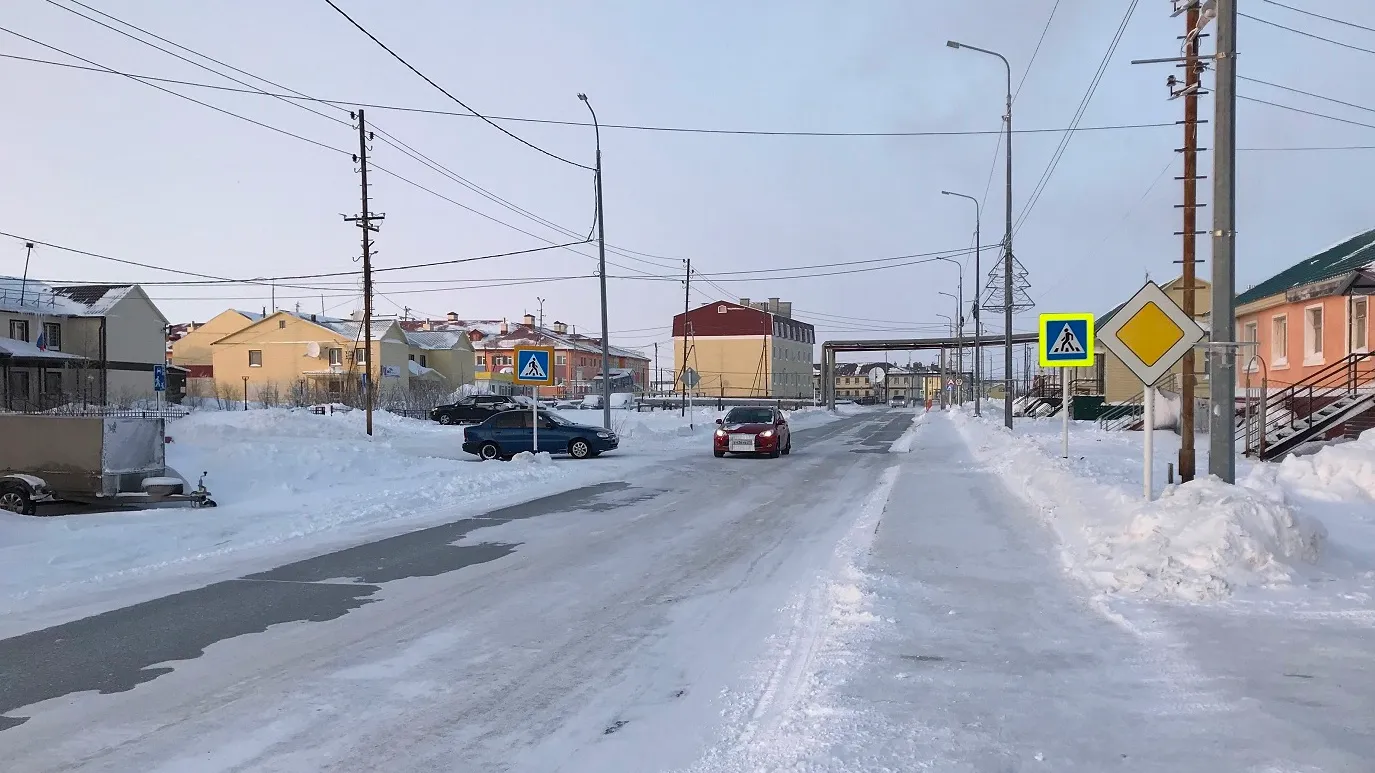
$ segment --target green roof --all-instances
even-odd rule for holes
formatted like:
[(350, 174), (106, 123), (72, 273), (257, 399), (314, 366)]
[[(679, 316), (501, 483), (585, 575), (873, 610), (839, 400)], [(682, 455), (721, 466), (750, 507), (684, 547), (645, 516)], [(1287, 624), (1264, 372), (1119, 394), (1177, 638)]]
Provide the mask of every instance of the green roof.
[(1238, 294), (1236, 304), (1241, 305), (1282, 293), (1290, 289), (1338, 276), (1367, 266), (1375, 262), (1375, 230), (1370, 230), (1350, 238), (1288, 268), (1243, 292)]
[(1111, 320), (1126, 304), (1128, 302), (1124, 301), (1113, 308), (1104, 314), (1098, 316), (1095, 321), (1095, 328), (1101, 327)]

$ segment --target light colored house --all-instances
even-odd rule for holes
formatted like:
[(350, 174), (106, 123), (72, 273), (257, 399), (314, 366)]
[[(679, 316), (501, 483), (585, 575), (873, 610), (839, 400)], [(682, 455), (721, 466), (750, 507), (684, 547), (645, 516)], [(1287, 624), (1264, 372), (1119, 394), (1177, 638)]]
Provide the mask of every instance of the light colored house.
[(419, 377), (423, 374), (419, 369), (433, 370), (446, 383), (452, 388), (474, 383), (475, 360), (473, 345), (468, 335), (461, 331), (403, 331), (410, 348), (409, 357), (413, 377)]
[(1, 405), (10, 410), (45, 409), (73, 402), (126, 405), (155, 397), (153, 370), (165, 362), (167, 320), (138, 285), (84, 285), (54, 286), (22, 278), (0, 277), (0, 335), (9, 339), (0, 358)]
[(278, 311), (212, 343), (212, 366), (217, 392), (241, 395), (246, 387), (250, 399), (268, 404), (292, 398), (299, 402), (344, 401), (359, 393), (370, 362), (379, 395), (392, 391), (408, 389), (413, 376), (426, 381), (427, 374), (411, 372), (411, 346), (397, 322), (375, 320), (371, 323), (372, 351), (365, 350), (362, 322), (336, 319)]
[[(1257, 345), (1243, 350), (1242, 366), (1238, 368), (1238, 388), (1244, 388), (1249, 368), (1252, 390), (1258, 390), (1262, 366), (1268, 373), (1271, 386), (1294, 384), (1330, 368), (1355, 353), (1370, 352), (1371, 326), (1370, 296), (1375, 293), (1375, 229), (1357, 235), (1300, 262), (1237, 295), (1236, 305), (1237, 336)], [(1250, 361), (1253, 354), (1258, 356), (1258, 361)]]
[(263, 319), (263, 315), (259, 313), (232, 309), (227, 309), (203, 323), (192, 322), (182, 325), (172, 325), (169, 337), (169, 360), (172, 364), (186, 369), (188, 394), (208, 396), (214, 393), (212, 346), (214, 342)]
[(700, 394), (725, 397), (806, 398), (813, 394), (813, 357), (816, 331), (812, 325), (791, 318), (791, 303), (772, 297), (765, 303), (741, 299), (739, 303), (720, 300), (674, 315), (673, 323), (675, 373), (681, 378), (685, 364), (698, 373), (700, 380), (694, 388)]

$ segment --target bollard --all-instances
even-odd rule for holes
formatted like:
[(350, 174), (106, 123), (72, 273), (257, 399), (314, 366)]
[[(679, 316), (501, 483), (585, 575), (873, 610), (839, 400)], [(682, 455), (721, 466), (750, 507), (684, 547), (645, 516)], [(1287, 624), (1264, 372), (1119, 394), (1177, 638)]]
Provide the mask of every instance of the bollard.
[(1167, 484), (1173, 485), (1174, 481), (1174, 463), (1167, 463)]

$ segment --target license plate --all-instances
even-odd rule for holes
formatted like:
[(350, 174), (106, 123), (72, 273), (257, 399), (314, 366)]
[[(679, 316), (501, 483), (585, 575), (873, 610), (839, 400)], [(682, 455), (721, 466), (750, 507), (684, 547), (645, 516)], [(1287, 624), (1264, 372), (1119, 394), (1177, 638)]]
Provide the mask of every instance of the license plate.
[(755, 451), (755, 435), (736, 434), (729, 437), (729, 450), (734, 451)]

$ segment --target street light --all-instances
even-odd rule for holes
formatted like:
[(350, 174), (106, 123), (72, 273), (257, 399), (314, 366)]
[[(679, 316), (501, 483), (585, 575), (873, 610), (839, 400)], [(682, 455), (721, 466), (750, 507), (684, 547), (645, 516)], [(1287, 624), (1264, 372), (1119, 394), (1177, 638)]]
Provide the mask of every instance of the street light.
[(945, 190), (941, 190), (942, 195), (952, 196), (967, 199), (974, 203), (976, 213), (975, 248), (974, 254), (976, 285), (972, 303), (972, 313), (975, 331), (974, 353), (975, 357), (974, 370), (974, 411), (976, 416), (981, 415), (981, 389), (982, 379), (981, 364), (982, 356), (980, 339), (981, 333), (978, 281), (981, 276), (980, 260), (981, 256), (981, 205), (978, 199), (972, 196)]
[(608, 430), (612, 427), (611, 416), (611, 392), (609, 366), (609, 334), (607, 297), (602, 176), (602, 160), (600, 146), (599, 122), (586, 94), (580, 92), (577, 96), (588, 107), (593, 119), (596, 148), (595, 179), (595, 191), (598, 239), (598, 257), (601, 304), (601, 344), (602, 354), (601, 361), (603, 416), (603, 424)]
[[(945, 257), (938, 257), (937, 260), (948, 262), (956, 266), (958, 270), (958, 282), (957, 315), (959, 319), (957, 330), (957, 337), (961, 340), (957, 349), (958, 370), (962, 373), (962, 364), (963, 344), (962, 340), (963, 318), (963, 264), (951, 258)], [(949, 295), (949, 293), (943, 293), (942, 294)]]
[[(946, 359), (944, 346), (941, 348), (940, 369), (941, 373), (938, 388), (942, 408), (946, 405)], [(953, 338), (954, 324), (954, 319), (948, 315), (937, 313), (936, 316), (941, 317), (947, 320), (950, 332)], [(951, 294), (942, 292), (941, 294), (949, 295)]]
[(962, 337), (963, 318), (962, 311), (962, 297), (943, 291), (937, 293), (950, 298), (956, 303), (956, 313), (953, 332), (957, 342), (955, 360), (956, 360), (955, 371), (957, 375), (955, 397), (955, 402), (962, 405), (962, 376), (963, 372), (962, 353), (963, 346)]
[(1013, 332), (1013, 225), (1012, 204), (1013, 200), (1012, 151), (1012, 77), (1010, 64), (1005, 56), (993, 51), (953, 41), (947, 41), (947, 46), (953, 49), (965, 49), (997, 57), (1005, 65), (1007, 76), (1006, 111), (1004, 118), (1006, 133), (1006, 179), (1005, 202), (1006, 218), (1004, 243), (1005, 369), (1004, 377), (1005, 385), (1004, 414), (1005, 426), (1011, 430), (1013, 422), (1013, 386), (1012, 382), (1013, 364), (1012, 338)]

